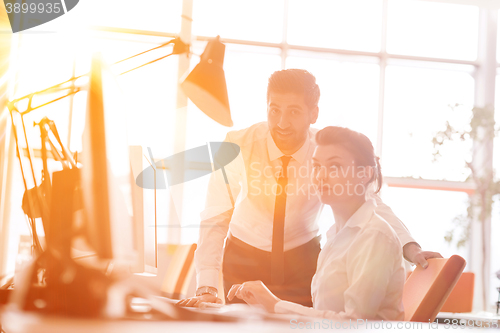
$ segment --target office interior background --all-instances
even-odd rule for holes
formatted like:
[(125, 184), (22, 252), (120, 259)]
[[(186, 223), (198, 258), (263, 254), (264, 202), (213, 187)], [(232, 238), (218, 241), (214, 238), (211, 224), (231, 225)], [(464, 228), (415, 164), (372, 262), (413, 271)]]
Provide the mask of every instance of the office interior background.
[[(123, 91), (124, 116), (128, 119), (128, 144), (150, 147), (155, 158), (161, 159), (178, 152), (214, 141), (222, 141), (228, 131), (242, 129), (266, 119), (266, 82), (272, 72), (286, 68), (303, 68), (315, 75), (321, 90), (320, 113), (316, 128), (332, 125), (344, 126), (364, 133), (371, 139), (381, 160), (385, 182), (381, 196), (405, 224), (424, 250), (436, 251), (447, 257), (457, 253), (468, 261), (466, 270), (476, 273), (474, 309), (494, 311), (500, 281), (495, 274), (500, 268), (500, 205), (498, 197), (485, 227), (474, 220), (465, 245), (456, 246), (461, 230), (456, 219), (467, 214), (468, 198), (475, 193), (466, 162), (471, 160), (500, 174), (500, 139), (479, 146), (470, 140), (454, 140), (444, 145), (440, 157), (434, 160), (432, 139), (448, 122), (456, 128), (468, 128), (473, 107), (498, 107), (500, 92), (497, 82), (500, 57), (499, 9), (500, 1), (464, 0), (419, 1), (415, 0), (261, 0), (245, 1), (223, 0), (85, 0), (63, 17), (25, 32), (0, 36), (0, 275), (15, 271), (21, 235), (31, 235), (20, 205), (24, 190), (15, 150), (6, 102), (89, 71), (92, 53), (99, 51), (107, 62), (112, 63), (164, 43), (170, 38), (181, 35), (191, 46), (191, 56), (173, 56), (117, 78)], [(178, 91), (178, 79), (197, 64), (208, 40), (218, 35), (226, 46), (224, 66), (234, 127), (230, 128), (219, 125), (200, 111)], [(158, 241), (161, 245), (197, 242), (199, 215), (203, 208), (208, 180), (208, 176), (183, 184), (180, 197), (171, 198), (169, 190), (157, 191)], [(33, 148), (40, 148), (39, 133), (30, 125), (45, 116), (55, 121), (61, 136), (71, 151), (80, 151), (86, 106), (86, 91), (26, 115), (27, 133)], [(325, 232), (333, 219), (331, 211), (325, 208), (320, 219), (321, 232)], [(144, 56), (153, 59), (172, 52), (169, 46)], [(445, 240), (450, 230), (456, 230), (451, 244)], [(50, 167), (56, 170), (61, 166), (52, 160)], [(500, 123), (500, 111), (495, 111), (495, 120)], [(35, 169), (41, 170), (41, 160), (36, 160)], [(484, 227), (489, 237), (482, 237)], [(152, 203), (146, 210), (155, 210)], [(198, 169), (185, 171), (196, 174)]]

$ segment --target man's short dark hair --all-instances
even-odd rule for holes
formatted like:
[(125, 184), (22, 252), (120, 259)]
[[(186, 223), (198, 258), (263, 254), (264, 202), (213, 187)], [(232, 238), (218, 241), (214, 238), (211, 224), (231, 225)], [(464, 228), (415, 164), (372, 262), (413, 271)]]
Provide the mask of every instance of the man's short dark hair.
[(275, 71), (270, 77), (268, 81), (267, 98), (269, 100), (271, 92), (280, 93), (288, 93), (301, 94), (304, 96), (306, 105), (311, 108), (317, 107), (320, 95), (320, 91), (319, 87), (316, 83), (316, 78), (311, 73), (306, 70), (300, 69), (284, 69), (286, 70)]

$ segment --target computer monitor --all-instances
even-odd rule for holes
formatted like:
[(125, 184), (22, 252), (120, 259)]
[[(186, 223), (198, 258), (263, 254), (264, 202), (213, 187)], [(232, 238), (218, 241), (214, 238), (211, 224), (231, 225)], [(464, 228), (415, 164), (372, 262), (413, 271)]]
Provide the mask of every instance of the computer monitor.
[(132, 194), (133, 179), (130, 166), (129, 149), (127, 142), (127, 130), (126, 113), (121, 92), (114, 76), (102, 63), (100, 55), (95, 55), (92, 61), (89, 85), (86, 120), (82, 144), (82, 161), (81, 180), (82, 196), (85, 219), (86, 238), (89, 244), (96, 252), (97, 256), (103, 259), (111, 259), (115, 262), (134, 265), (137, 255), (137, 241), (134, 245), (134, 228)]

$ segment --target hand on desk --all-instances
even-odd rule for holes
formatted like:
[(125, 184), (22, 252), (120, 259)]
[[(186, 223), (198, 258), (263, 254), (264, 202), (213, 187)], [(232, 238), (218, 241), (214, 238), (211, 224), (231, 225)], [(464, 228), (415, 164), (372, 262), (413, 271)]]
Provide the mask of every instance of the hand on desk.
[(404, 257), (412, 263), (421, 265), (423, 268), (427, 268), (428, 264), (427, 259), (436, 258), (443, 258), (441, 254), (436, 252), (426, 251), (422, 251), (421, 247), (416, 243), (411, 242), (405, 245), (403, 248)]
[(262, 305), (269, 312), (274, 314), (274, 309), (277, 302), (281, 301), (260, 281), (250, 281), (242, 284), (236, 284), (232, 286), (227, 296), (229, 300), (232, 300), (235, 296), (243, 300), (248, 304), (253, 305)]
[(210, 294), (203, 294), (205, 295), (197, 296), (180, 300), (176, 305), (180, 306), (189, 307), (198, 307), (202, 306), (202, 303), (211, 303), (222, 304), (222, 300)]

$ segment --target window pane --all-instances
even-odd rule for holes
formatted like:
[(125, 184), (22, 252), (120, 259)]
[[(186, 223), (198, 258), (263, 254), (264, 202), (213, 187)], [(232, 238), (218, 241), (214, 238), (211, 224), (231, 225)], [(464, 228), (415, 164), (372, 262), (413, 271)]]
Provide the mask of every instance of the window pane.
[[(224, 68), (231, 112), (234, 125), (232, 128), (225, 127), (217, 123), (206, 115), (189, 101), (188, 108), (188, 129), (186, 135), (186, 145), (190, 148), (205, 144), (210, 141), (223, 141), (228, 131), (246, 128), (258, 122), (267, 121), (266, 95), (268, 78), (273, 72), (281, 69), (281, 57), (266, 48), (246, 47), (227, 44), (224, 62)], [(192, 60), (192, 67), (196, 65), (198, 61), (196, 57)], [(203, 50), (204, 46), (193, 52), (200, 54)]]
[[(127, 111), (129, 145), (141, 145), (145, 147), (151, 147), (155, 158), (165, 158), (173, 153), (173, 143), (175, 123), (177, 79), (177, 55), (159, 61), (117, 77), (123, 93), (122, 97), (126, 99)], [(157, 46), (159, 43), (134, 42), (121, 40), (103, 39), (94, 39), (92, 46), (92, 52), (101, 52), (103, 58), (109, 64)], [(171, 49), (162, 48), (126, 62), (126, 66), (115, 66), (111, 69), (117, 74), (163, 56), (170, 53)], [(79, 68), (84, 72), (90, 58), (90, 54), (81, 60)], [(74, 122), (74, 126), (79, 126), (79, 122)], [(78, 140), (78, 136), (74, 139)]]
[[(65, 81), (71, 78), (75, 51), (71, 47), (74, 43), (68, 35), (59, 33), (34, 33), (32, 34), (23, 34), (20, 41), (15, 60), (11, 65), (11, 69), (16, 71), (16, 82), (14, 94), (14, 98), (18, 98), (28, 94), (43, 90), (51, 86)], [(23, 117), (26, 127), (26, 133), (30, 148), (41, 149), (40, 127), (34, 127), (32, 123), (41, 121), (44, 116), (55, 122), (59, 134), (63, 143), (67, 144), (70, 103), (70, 98), (65, 98), (33, 111)], [(35, 107), (64, 96), (68, 91), (53, 91), (49, 93), (34, 95), (32, 106)], [(21, 117), (14, 113), (18, 129), (18, 134), (22, 149), (26, 147), (21, 122)], [(41, 163), (37, 164), (40, 160), (36, 159), (34, 163), (37, 182), (41, 181)], [(27, 99), (17, 103), (19, 111), (24, 111), (28, 105)], [(30, 180), (28, 178), (28, 186), (31, 187)], [(56, 163), (59, 170), (61, 163)], [(24, 164), (25, 168), (30, 164)]]
[(151, 64), (132, 72), (120, 76), (120, 81), (124, 94), (127, 98), (128, 108), (129, 144), (141, 145), (151, 147), (155, 158), (165, 158), (173, 153), (173, 144), (175, 124), (176, 102), (177, 74), (177, 59), (166, 58), (167, 59)]
[[(384, 119), (382, 161), (385, 175), (390, 176), (410, 177), (464, 181), (468, 175), (468, 171), (465, 167), (465, 161), (470, 159), (471, 142), (467, 141), (463, 142), (455, 140), (444, 145), (441, 156), (437, 162), (433, 163), (433, 151), (432, 139), (437, 132), (445, 129), (447, 121), (455, 128), (465, 128), (469, 122), (473, 103), (474, 82), (471, 76), (467, 73), (411, 67), (388, 66), (386, 72), (386, 87)], [(453, 111), (449, 105), (462, 104)]]
[(70, 35), (58, 33), (34, 33), (30, 34), (26, 33), (20, 38), (19, 45), (15, 59), (10, 65), (12, 69), (17, 69), (17, 74), (16, 79), (17, 83), (14, 98), (18, 98), (25, 95), (47, 88), (53, 85), (67, 80), (71, 78), (74, 57), (76, 53), (72, 47), (76, 44)]
[(477, 55), (479, 9), (475, 6), (410, 0), (389, 0), (388, 7), (387, 48), (388, 53), (421, 56), (469, 60), (475, 60)]
[(316, 77), (321, 93), (319, 104), (319, 120), (312, 126), (319, 129), (328, 126), (344, 126), (363, 133), (368, 136), (374, 145), (376, 144), (378, 111), (379, 79), (379, 68), (377, 64), (347, 62), (334, 59), (327, 59), (309, 54), (309, 58), (294, 56), (287, 57), (286, 68), (300, 68), (308, 70)]
[(284, 4), (283, 0), (258, 0), (250, 1), (216, 0), (209, 1), (203, 0), (193, 0), (193, 22), (192, 31), (194, 35), (203, 36), (215, 36), (219, 35), (224, 38), (270, 42), (279, 43), (282, 39), (283, 15)]
[(352, 0), (348, 1), (332, 0), (289, 0), (289, 14), (287, 37), (288, 43), (298, 45), (334, 48), (376, 52), (380, 50), (382, 23), (382, 0)]
[(181, 244), (197, 243), (199, 235), (200, 215), (205, 206), (205, 202), (210, 175), (206, 175), (206, 174), (197, 170), (188, 170), (186, 174), (187, 177), (194, 177), (197, 175), (204, 175), (199, 178), (184, 183), (183, 207), (182, 211), (183, 216), (181, 225), (182, 229), (181, 236)]
[(71, 13), (85, 17), (88, 24), (94, 26), (104, 26), (143, 30), (147, 30), (174, 33), (179, 33), (181, 25), (182, 0), (143, 0), (139, 1), (127, 0), (86, 0), (80, 2)]
[(448, 231), (456, 229), (456, 225), (452, 222), (456, 217), (462, 214), (466, 214), (468, 197), (466, 193), (415, 189), (411, 189), (388, 187), (383, 187), (382, 199), (404, 223), (409, 230), (412, 236), (421, 246), (423, 250), (439, 252), (446, 258), (452, 255), (457, 254), (463, 257), (467, 260), (467, 253), (466, 248), (462, 248), (458, 249), (455, 244), (451, 245), (446, 242), (444, 238)]

